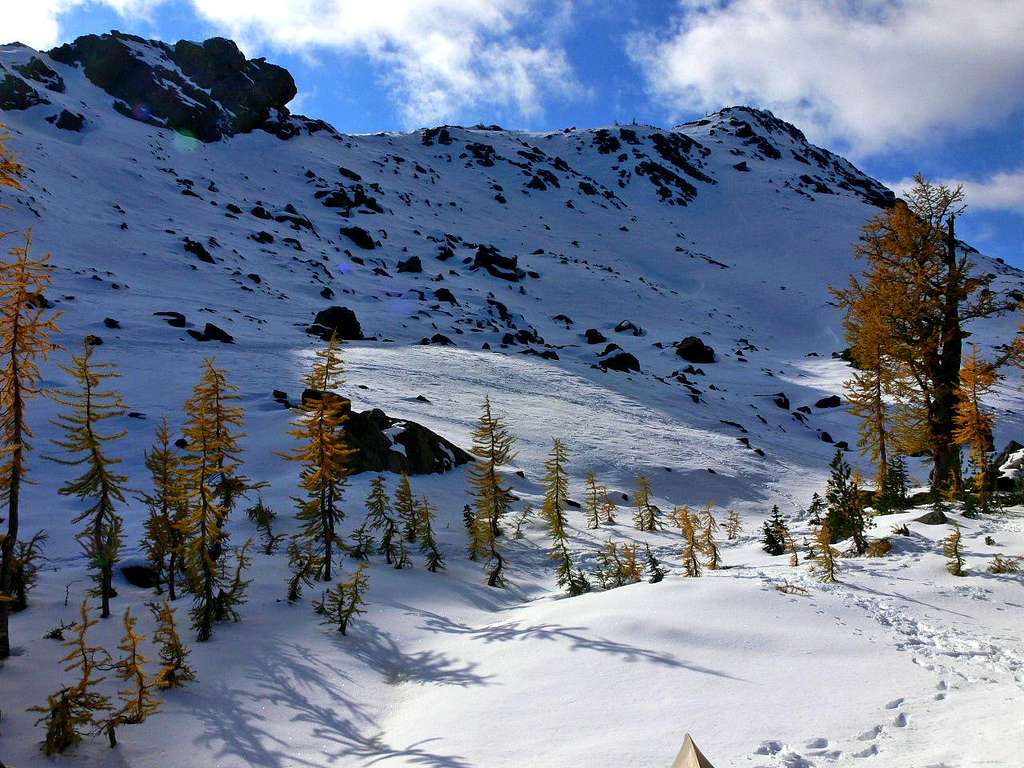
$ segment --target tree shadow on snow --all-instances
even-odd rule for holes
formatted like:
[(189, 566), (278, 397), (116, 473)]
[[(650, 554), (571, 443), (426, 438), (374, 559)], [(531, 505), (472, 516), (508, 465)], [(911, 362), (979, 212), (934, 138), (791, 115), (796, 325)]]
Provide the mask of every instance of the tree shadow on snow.
[[(218, 759), (237, 758), (241, 764), (262, 768), (322, 767), (335, 764), (350, 765), (357, 759), (365, 766), (399, 758), (404, 765), (420, 765), (435, 768), (469, 768), (471, 764), (461, 757), (434, 753), (425, 748), (433, 739), (413, 743), (403, 748), (389, 745), (372, 717), (346, 693), (344, 682), (351, 682), (351, 678), (319, 657), (314, 650), (295, 644), (285, 644), (249, 668), (247, 675), (250, 685), (238, 688), (222, 682), (211, 694), (197, 702), (193, 710), (206, 731), (196, 741), (213, 749)], [(295, 729), (281, 726), (285, 722), (305, 726), (303, 736), (283, 738), (281, 734), (291, 734)], [(439, 666), (435, 660), (420, 666)]]
[(589, 650), (610, 655), (628, 663), (643, 662), (688, 670), (723, 678), (737, 679), (728, 673), (684, 662), (671, 654), (599, 637), (586, 636), (586, 627), (568, 627), (550, 623), (526, 625), (518, 621), (513, 621), (479, 627), (473, 627), (429, 611), (405, 606), (408, 613), (424, 618), (424, 629), (438, 633), (460, 635), (480, 640), (486, 643), (537, 640), (567, 643), (570, 651)]

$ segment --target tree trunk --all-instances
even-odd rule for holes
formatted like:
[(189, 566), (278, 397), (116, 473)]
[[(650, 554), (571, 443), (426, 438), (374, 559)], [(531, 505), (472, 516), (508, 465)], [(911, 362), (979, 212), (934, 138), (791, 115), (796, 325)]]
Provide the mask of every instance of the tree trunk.
[[(13, 436), (14, 449), (11, 458), (11, 476), (8, 500), (8, 523), (6, 537), (0, 547), (0, 593), (9, 595), (12, 586), (15, 563), (15, 548), (19, 531), (19, 511), (22, 458), (22, 441), (21, 428), (23, 416), (21, 393), (19, 386), (15, 386), (13, 395), (12, 414), (15, 432)], [(8, 658), (11, 650), (9, 628), (10, 603), (0, 600), (0, 660)], [(17, 382), (18, 373), (16, 367), (12, 375)]]
[(953, 437), (962, 359), (962, 332), (960, 318), (960, 303), (954, 216), (949, 216), (946, 249), (947, 276), (943, 312), (942, 341), (934, 377), (934, 389), (930, 422), (933, 460), (932, 489), (944, 493), (959, 491), (961, 481), (960, 450)]

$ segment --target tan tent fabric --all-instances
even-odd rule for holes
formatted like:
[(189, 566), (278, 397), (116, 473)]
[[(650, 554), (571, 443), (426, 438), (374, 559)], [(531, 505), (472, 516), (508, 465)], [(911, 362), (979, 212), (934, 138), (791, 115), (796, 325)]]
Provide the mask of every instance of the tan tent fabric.
[(689, 734), (686, 734), (683, 744), (671, 768), (715, 768), (697, 747)]

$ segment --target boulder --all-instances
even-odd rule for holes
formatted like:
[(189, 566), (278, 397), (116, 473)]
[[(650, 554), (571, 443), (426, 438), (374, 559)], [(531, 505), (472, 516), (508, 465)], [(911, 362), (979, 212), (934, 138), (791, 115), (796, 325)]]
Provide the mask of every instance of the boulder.
[(832, 395), (827, 397), (819, 399), (815, 404), (815, 408), (823, 409), (840, 407), (842, 403), (840, 396), (836, 395)]
[(147, 590), (155, 588), (159, 582), (158, 574), (152, 566), (141, 564), (130, 564), (121, 566), (120, 570), (126, 581), (132, 586)]
[(588, 344), (596, 344), (605, 343), (607, 339), (599, 330), (592, 328), (586, 330), (584, 335)]
[(77, 132), (81, 131), (84, 125), (85, 117), (81, 114), (73, 113), (63, 108), (58, 114), (49, 116), (44, 119), (59, 129)]
[(355, 244), (359, 247), (366, 250), (371, 250), (375, 248), (376, 244), (369, 232), (361, 227), (356, 226), (340, 227), (340, 234), (346, 236)]
[(207, 322), (202, 332), (192, 329), (188, 330), (189, 335), (201, 342), (212, 341), (217, 341), (223, 343), (234, 343), (234, 338), (227, 332), (212, 323)]
[(640, 372), (640, 366), (636, 357), (631, 353), (620, 351), (620, 352), (599, 361), (598, 365), (604, 370), (610, 370), (622, 372)]
[(404, 260), (400, 260), (397, 264), (397, 272), (402, 273), (422, 273), (423, 271), (422, 264), (420, 258), (414, 255)]
[(510, 257), (502, 256), (494, 246), (481, 244), (477, 249), (471, 269), (475, 270), (482, 268), (495, 277), (512, 282), (522, 279), (526, 273), (518, 267), (518, 257)]
[(186, 326), (186, 318), (184, 314), (173, 311), (163, 311), (152, 313), (156, 316), (165, 318), (168, 325), (178, 328), (182, 328)]
[(361, 340), (365, 338), (358, 320), (354, 312), (350, 308), (339, 306), (332, 306), (318, 312), (314, 319), (314, 323), (306, 329), (307, 333), (318, 336), (324, 340), (329, 340), (332, 334), (336, 334), (337, 338), (344, 340)]
[(702, 364), (714, 363), (716, 359), (715, 352), (713, 348), (707, 345), (700, 339), (694, 336), (689, 336), (680, 341), (676, 346), (676, 354), (683, 359), (691, 363)]
[(637, 337), (645, 335), (645, 331), (639, 326), (628, 320), (623, 320), (615, 326), (614, 331), (618, 333), (624, 333), (628, 332)]
[(448, 303), (454, 305), (458, 305), (459, 303), (452, 292), (446, 288), (440, 288), (434, 291), (434, 297), (439, 301)]
[(200, 261), (211, 264), (215, 263), (214, 259), (202, 243), (186, 237), (184, 241), (184, 247), (186, 251), (196, 256)]
[(925, 514), (911, 521), (927, 525), (940, 525), (948, 523), (949, 520), (945, 514), (940, 510), (931, 510)]

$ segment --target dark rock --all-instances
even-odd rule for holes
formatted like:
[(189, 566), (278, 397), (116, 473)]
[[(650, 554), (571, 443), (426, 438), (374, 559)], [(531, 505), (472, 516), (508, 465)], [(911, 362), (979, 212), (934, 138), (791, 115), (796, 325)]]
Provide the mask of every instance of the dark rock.
[(187, 332), (199, 341), (217, 341), (223, 343), (234, 343), (234, 338), (224, 330), (213, 324), (208, 322), (201, 333), (191, 329)]
[(823, 431), (819, 433), (820, 439), (824, 442), (832, 444), (834, 441), (829, 432)]
[(186, 251), (193, 254), (202, 262), (213, 264), (215, 260), (202, 243), (186, 237), (184, 247)]
[(429, 338), (424, 337), (419, 344), (423, 345), (428, 345), (432, 344), (446, 346), (455, 346), (455, 343), (448, 337), (442, 334), (438, 333)]
[(321, 297), (329, 300), (334, 298), (334, 291), (330, 287), (324, 286), (320, 292)]
[(182, 449), (186, 449), (188, 446), (188, 441), (184, 438), (180, 438), (175, 440), (174, 444), (176, 448)]
[(84, 337), (84, 344), (88, 346), (99, 346), (104, 343), (102, 338), (97, 335), (89, 334)]
[(272, 244), (274, 241), (274, 236), (270, 233), (262, 230), (250, 235), (249, 237), (258, 243), (263, 244)]
[(23, 110), (39, 104), (46, 104), (50, 102), (39, 94), (39, 93), (20, 78), (12, 74), (5, 74), (0, 81), (0, 110)]
[(135, 564), (121, 566), (120, 570), (126, 581), (133, 586), (142, 589), (152, 589), (156, 587), (159, 582), (157, 571), (151, 565)]
[(844, 451), (849, 451), (849, 445), (847, 441), (836, 441), (834, 445), (838, 449)]
[(640, 366), (636, 357), (628, 352), (621, 351), (609, 357), (605, 358), (599, 361), (598, 365), (603, 369), (624, 372), (632, 371), (636, 372), (640, 372)]
[(376, 247), (376, 243), (370, 234), (363, 228), (356, 226), (350, 226), (348, 227), (341, 227), (339, 231), (343, 235), (347, 237), (358, 246), (366, 250), (371, 250)]
[(911, 521), (927, 525), (940, 525), (948, 523), (949, 520), (945, 514), (940, 510), (931, 510), (925, 514)]
[(79, 132), (83, 129), (85, 119), (83, 114), (73, 113), (63, 108), (57, 115), (47, 116), (46, 121), (54, 125), (57, 129)]
[(106, 327), (112, 329), (120, 329), (121, 327), (119, 321), (110, 317), (106, 317), (103, 322)]
[(458, 305), (459, 303), (452, 292), (446, 288), (442, 288), (435, 290), (434, 297), (439, 301), (445, 302), (454, 305)]
[(618, 333), (624, 333), (628, 332), (637, 337), (645, 335), (645, 331), (639, 326), (628, 320), (621, 321), (615, 326), (614, 331)]
[(423, 270), (421, 261), (419, 257), (414, 255), (404, 260), (400, 260), (397, 265), (397, 272), (402, 273), (422, 273)]
[(307, 328), (307, 333), (318, 336), (325, 340), (329, 340), (333, 332), (339, 339), (348, 340), (360, 340), (365, 338), (358, 320), (354, 312), (347, 307), (333, 306), (318, 312), (314, 319), (314, 323)]
[(707, 345), (700, 339), (694, 336), (689, 336), (680, 341), (676, 346), (676, 354), (683, 359), (691, 363), (704, 364), (714, 363), (716, 358), (714, 349)]
[(607, 338), (597, 329), (591, 328), (586, 330), (584, 335), (588, 344), (597, 344), (606, 342)]
[(733, 165), (734, 169), (741, 172), (749, 172), (749, 168), (746, 161), (742, 161)]
[(833, 408), (840, 407), (842, 402), (840, 397), (837, 395), (833, 395), (820, 399), (815, 403), (815, 407), (821, 409)]
[(41, 84), (48, 90), (62, 94), (66, 89), (64, 81), (59, 74), (38, 57), (32, 56), (27, 63), (13, 66), (15, 70), (25, 78)]
[[(181, 40), (173, 46), (114, 31), (101, 35), (85, 35), (48, 53), (53, 59), (68, 65), (81, 64), (88, 79), (118, 100), (114, 105), (122, 114), (133, 119), (187, 133), (204, 142), (216, 141), (227, 135), (250, 131), (272, 121), (272, 115), (288, 117), (286, 105), (296, 94), (295, 82), (287, 71), (262, 59), (246, 60), (233, 41), (213, 37), (200, 44)], [(136, 50), (139, 45), (152, 48), (152, 56), (141, 56)]]
[(502, 256), (494, 246), (486, 245), (479, 245), (471, 269), (483, 268), (494, 277), (513, 282), (520, 280), (525, 276), (525, 272), (518, 268), (518, 257), (510, 257)]
[(154, 316), (164, 317), (169, 325), (173, 327), (182, 328), (186, 326), (186, 316), (180, 313), (172, 311), (165, 311), (163, 312), (154, 312)]
[(261, 205), (258, 205), (251, 209), (250, 213), (257, 218), (265, 220), (272, 220), (273, 218), (271, 212)]
[(379, 409), (358, 413), (352, 413), (344, 426), (350, 447), (359, 450), (352, 463), (353, 472), (405, 472), (411, 475), (441, 473), (474, 460), (469, 453), (423, 426), (414, 422), (390, 418)]

